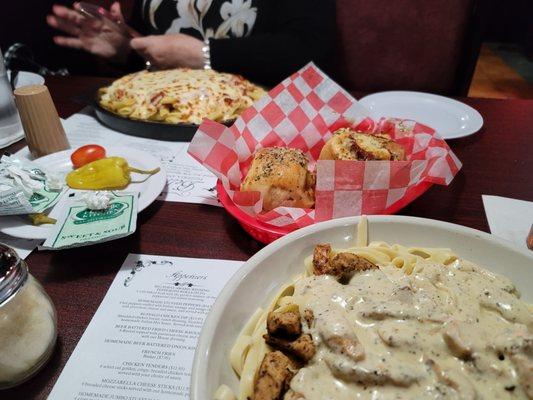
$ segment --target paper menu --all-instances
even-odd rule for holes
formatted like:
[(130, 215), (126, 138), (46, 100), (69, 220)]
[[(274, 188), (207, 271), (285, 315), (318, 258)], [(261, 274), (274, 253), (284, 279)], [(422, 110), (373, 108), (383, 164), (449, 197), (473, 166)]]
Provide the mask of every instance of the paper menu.
[(482, 195), (483, 202), (487, 219), (491, 233), (502, 238), (510, 241), (523, 248), (527, 248), (526, 242), (526, 238), (533, 224), (533, 202), (526, 201), (497, 196)]
[[(215, 205), (219, 205), (215, 188), (217, 178), (203, 166), (187, 154), (188, 142), (172, 142), (141, 138), (123, 134), (108, 128), (99, 123), (89, 110), (85, 109), (81, 113), (75, 114), (62, 122), (72, 149), (87, 144), (99, 144), (103, 146), (115, 146), (130, 147), (147, 152), (160, 159), (167, 173), (167, 185), (158, 200)], [(25, 157), (29, 157), (29, 149), (25, 148), (16, 155)]]
[(146, 400), (189, 399), (188, 387), (196, 342), (207, 313), (225, 283), (243, 263), (238, 261), (232, 261), (170, 257), (130, 254), (115, 278), (109, 290), (66, 365), (48, 399), (53, 400), (73, 399), (78, 400), (111, 399)]

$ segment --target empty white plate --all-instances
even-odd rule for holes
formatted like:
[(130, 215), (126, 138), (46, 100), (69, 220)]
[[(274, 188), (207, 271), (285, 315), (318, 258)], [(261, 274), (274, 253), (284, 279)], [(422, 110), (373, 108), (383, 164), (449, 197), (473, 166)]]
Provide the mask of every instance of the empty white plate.
[(0, 127), (0, 150), (20, 140), (24, 137), (24, 131), (19, 120), (13, 131), (10, 125), (9, 132), (6, 136), (5, 131), (3, 133), (1, 129), (9, 129), (4, 127)]
[(370, 110), (372, 118), (389, 117), (411, 119), (431, 127), (444, 139), (453, 139), (471, 135), (478, 131), (483, 125), (483, 118), (475, 109), (461, 102), (442, 96), (420, 92), (400, 91), (387, 91), (365, 96), (358, 102)]

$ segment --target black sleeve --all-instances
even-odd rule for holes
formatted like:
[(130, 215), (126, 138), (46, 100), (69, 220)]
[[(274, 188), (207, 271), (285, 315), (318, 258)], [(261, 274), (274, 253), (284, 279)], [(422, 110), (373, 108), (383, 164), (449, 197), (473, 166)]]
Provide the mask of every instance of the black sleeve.
[(255, 82), (270, 86), (274, 85), (290, 75), (309, 62), (313, 61), (322, 66), (327, 62), (334, 45), (335, 23), (335, 0), (271, 0), (266, 2), (269, 10), (258, 9), (258, 15), (264, 11), (269, 13), (267, 24), (271, 25), (264, 28), (263, 32), (241, 38), (215, 39), (210, 39), (211, 65), (215, 70), (240, 74)]
[(144, 1), (140, 0), (134, 0), (133, 5), (129, 18), (127, 18), (127, 24), (134, 29), (143, 35), (145, 35), (149, 33), (146, 25), (143, 19), (142, 12), (143, 14), (142, 6)]
[[(128, 17), (126, 17), (127, 22), (128, 26), (134, 29), (142, 35), (145, 35), (149, 33), (147, 26), (143, 19), (142, 12), (142, 8), (143, 0), (134, 0), (132, 9), (131, 9)], [(145, 68), (145, 61), (136, 52), (132, 50), (128, 56), (125, 62), (121, 63), (121, 67), (129, 72), (141, 70)]]

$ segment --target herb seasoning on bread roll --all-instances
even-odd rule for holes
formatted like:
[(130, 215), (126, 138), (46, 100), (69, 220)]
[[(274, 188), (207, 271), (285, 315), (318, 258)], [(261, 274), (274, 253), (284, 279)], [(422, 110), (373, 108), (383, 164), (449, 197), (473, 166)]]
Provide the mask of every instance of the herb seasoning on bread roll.
[(369, 134), (357, 132), (349, 128), (341, 128), (335, 132), (331, 138), (326, 143), (322, 149), (319, 158), (321, 160), (352, 160), (367, 161), (372, 160), (395, 161), (405, 160), (405, 152), (403, 148), (395, 142), (386, 134)]
[(263, 211), (269, 211), (280, 206), (303, 208), (314, 208), (314, 197), (315, 175), (308, 170), (308, 160), (301, 150), (282, 147), (268, 147), (257, 151), (247, 174), (241, 185), (241, 191), (260, 191), (263, 198)]

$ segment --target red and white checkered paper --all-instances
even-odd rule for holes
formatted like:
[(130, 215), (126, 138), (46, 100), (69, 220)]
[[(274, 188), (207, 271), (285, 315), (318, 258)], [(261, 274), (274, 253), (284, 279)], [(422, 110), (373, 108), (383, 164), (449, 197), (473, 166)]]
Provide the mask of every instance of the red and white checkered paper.
[[(310, 63), (275, 87), (269, 93), (243, 112), (230, 128), (207, 119), (201, 124), (189, 147), (188, 152), (218, 177), (232, 200), (241, 210), (263, 222), (292, 229), (298, 228), (323, 220), (363, 214), (383, 214), (395, 204), (424, 190), (420, 186), (425, 182), (447, 185), (461, 167), (461, 163), (448, 146), (431, 128), (413, 121), (393, 119), (372, 120), (364, 107), (314, 65)], [(239, 187), (246, 174), (256, 151), (262, 147), (285, 146), (302, 150), (310, 159), (310, 167), (317, 170), (316, 200), (315, 209), (280, 207), (262, 214), (262, 199), (259, 192), (240, 192)], [(406, 150), (407, 161), (343, 161), (317, 160), (323, 146), (335, 130), (349, 125), (359, 131), (373, 133), (387, 133)]]

